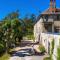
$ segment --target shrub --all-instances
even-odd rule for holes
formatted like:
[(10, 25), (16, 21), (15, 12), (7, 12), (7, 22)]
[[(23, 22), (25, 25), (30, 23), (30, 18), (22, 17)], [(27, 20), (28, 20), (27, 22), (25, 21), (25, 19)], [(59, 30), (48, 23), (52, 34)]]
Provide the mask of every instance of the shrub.
[(0, 44), (0, 52), (1, 54), (4, 50), (4, 45), (2, 44)]
[(9, 54), (5, 53), (1, 56), (0, 55), (0, 60), (9, 60), (10, 56)]
[(32, 34), (28, 35), (26, 35), (27, 39), (30, 40), (34, 40), (34, 35)]
[(50, 57), (46, 57), (42, 60), (51, 60), (51, 58)]
[(54, 38), (52, 42), (51, 54), (53, 54), (54, 46)]
[(57, 60), (60, 60), (60, 47), (58, 47), (57, 50)]
[(46, 52), (45, 51), (45, 49), (43, 45), (41, 45), (40, 44), (39, 49), (41, 52), (42, 53)]
[(52, 56), (54, 48), (54, 38), (51, 43), (51, 48), (50, 59), (52, 60)]

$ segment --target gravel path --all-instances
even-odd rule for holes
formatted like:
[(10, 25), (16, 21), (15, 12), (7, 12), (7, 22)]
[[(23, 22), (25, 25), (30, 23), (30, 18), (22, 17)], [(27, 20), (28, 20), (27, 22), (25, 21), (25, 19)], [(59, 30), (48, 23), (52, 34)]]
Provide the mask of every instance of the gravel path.
[(17, 50), (13, 55), (12, 53), (12, 58), (11, 56), (9, 60), (43, 60), (43, 58), (47, 56), (47, 54), (43, 55), (39, 54), (41, 55), (36, 54), (38, 55), (34, 54), (33, 53), (31, 49), (33, 48), (30, 46), (25, 46), (23, 47), (19, 47), (15, 49)]
[(25, 50), (21, 50), (13, 54), (12, 57), (11, 56), (9, 60), (44, 60), (42, 59), (48, 55), (33, 55), (28, 51), (31, 49), (23, 49)]

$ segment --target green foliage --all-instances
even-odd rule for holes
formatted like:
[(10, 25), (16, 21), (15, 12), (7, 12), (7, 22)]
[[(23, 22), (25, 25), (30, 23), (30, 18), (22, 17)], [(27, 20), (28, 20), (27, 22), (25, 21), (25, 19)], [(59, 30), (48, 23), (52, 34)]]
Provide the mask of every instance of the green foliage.
[(60, 60), (60, 45), (57, 49), (57, 60)]
[(30, 40), (34, 40), (34, 35), (30, 34), (32, 35), (28, 35), (24, 36), (27, 37), (29, 41)]
[(54, 38), (52, 41), (52, 45), (50, 46), (52, 46), (51, 50), (51, 54), (53, 54), (54, 46)]
[(0, 43), (0, 52), (1, 54), (4, 50), (4, 45)]
[(45, 49), (43, 45), (39, 45), (39, 49), (41, 52), (42, 53), (46, 52), (45, 51)]
[[(34, 26), (34, 22), (36, 18), (35, 18), (35, 15), (31, 15), (30, 17), (28, 17), (27, 18), (25, 17), (25, 19), (22, 18), (22, 19), (19, 18), (19, 12), (18, 11), (10, 13), (3, 19), (3, 21), (0, 23), (0, 51), (2, 51), (3, 48), (6, 47), (6, 44), (7, 44), (7, 48), (10, 48), (11, 45), (14, 44), (16, 45), (16, 42), (19, 42), (20, 43), (20, 41), (21, 41), (23, 36), (27, 36), (29, 39), (34, 39), (34, 37), (33, 37), (33, 26)], [(1, 43), (1, 41), (6, 43)], [(18, 39), (18, 41), (16, 41)], [(22, 19), (24, 19), (22, 20)], [(28, 36), (27, 35), (28, 35)]]
[(50, 59), (52, 60), (52, 56), (54, 48), (54, 38), (51, 43), (51, 48)]
[[(6, 43), (7, 43), (7, 48), (8, 48), (12, 45), (11, 44), (16, 42), (16, 38), (19, 38), (17, 39), (22, 40), (20, 39), (23, 35), (22, 32), (23, 30), (22, 29), (21, 22), (18, 16), (18, 13), (17, 12), (13, 12), (13, 13), (8, 14), (8, 16), (6, 16), (2, 22), (1, 26), (0, 27), (1, 28), (0, 31), (0, 40), (1, 40), (0, 42), (1, 46), (0, 44), (0, 51), (2, 51), (2, 50), (4, 47), (3, 48), (4, 44), (2, 43), (1, 45), (1, 42), (2, 41), (3, 42), (7, 42)], [(5, 41), (5, 40), (6, 40), (7, 41)], [(5, 44), (5, 45), (6, 45), (6, 44)]]
[(46, 57), (42, 60), (51, 60), (51, 58), (50, 57)]
[(0, 57), (0, 60), (8, 60), (10, 56), (9, 54), (5, 53), (4, 55)]
[(4, 47), (3, 44), (0, 44), (0, 53), (2, 51)]
[(19, 11), (18, 10), (13, 12), (12, 12), (7, 15), (4, 19), (5, 20), (10, 20), (15, 18), (19, 18)]
[(33, 33), (33, 29), (36, 18), (34, 14), (33, 13), (30, 17), (29, 19), (29, 17), (25, 17), (23, 20), (24, 25), (24, 29), (25, 35), (32, 35)]
[[(2, 53), (3, 51), (7, 51), (8, 53), (9, 51), (12, 52), (11, 47), (14, 43), (15, 45), (18, 43), (20, 44), (21, 39), (21, 41), (23, 36), (27, 36), (28, 37), (28, 39), (33, 39), (34, 40), (34, 36), (33, 36), (33, 27), (36, 19), (36, 16), (33, 14), (29, 17), (26, 18), (26, 17), (24, 19), (23, 18), (21, 19), (19, 18), (20, 16), (19, 16), (19, 12), (17, 11), (10, 13), (5, 18), (3, 18), (3, 20), (0, 22), (0, 53), (2, 56), (0, 57), (0, 60), (8, 60), (9, 57), (11, 56), (9, 54), (4, 54), (3, 56)], [(23, 20), (22, 20), (23, 19)], [(42, 49), (43, 50), (43, 49)]]

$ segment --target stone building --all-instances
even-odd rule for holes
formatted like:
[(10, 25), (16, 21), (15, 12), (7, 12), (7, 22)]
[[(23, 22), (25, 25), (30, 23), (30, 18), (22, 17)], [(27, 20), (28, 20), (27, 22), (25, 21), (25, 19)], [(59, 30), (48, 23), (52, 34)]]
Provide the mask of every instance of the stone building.
[[(58, 34), (57, 37), (59, 35), (60, 31), (60, 9), (58, 8), (56, 8), (56, 0), (50, 0), (50, 7), (44, 11), (44, 12), (39, 15), (36, 22), (34, 26), (34, 32), (35, 42), (38, 42), (44, 45), (45, 48), (47, 53), (50, 53), (51, 43), (52, 39), (53, 40), (55, 35)], [(56, 51), (55, 50), (58, 48), (55, 48), (54, 51), (55, 54)], [(57, 40), (54, 41), (57, 42)], [(54, 58), (55, 58), (55, 57), (54, 56)]]
[[(36, 22), (34, 26), (34, 37), (35, 35), (36, 41), (38, 39), (39, 41), (40, 33), (49, 33), (47, 32), (54, 33), (59, 33), (60, 31), (60, 9), (58, 8), (56, 8), (56, 1), (54, 0), (50, 0), (50, 7), (45, 11), (39, 15)], [(36, 37), (38, 37), (37, 39)]]

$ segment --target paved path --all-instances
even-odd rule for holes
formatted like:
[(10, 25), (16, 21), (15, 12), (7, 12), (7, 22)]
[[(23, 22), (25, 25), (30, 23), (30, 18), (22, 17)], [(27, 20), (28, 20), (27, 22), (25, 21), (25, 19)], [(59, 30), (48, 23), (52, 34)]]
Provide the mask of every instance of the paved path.
[(43, 60), (44, 57), (48, 55), (35, 54), (33, 54), (32, 49), (32, 47), (30, 46), (25, 46), (23, 47), (19, 48), (21, 47), (16, 48), (17, 50), (13, 55), (12, 53), (12, 58), (11, 56), (9, 60)]

